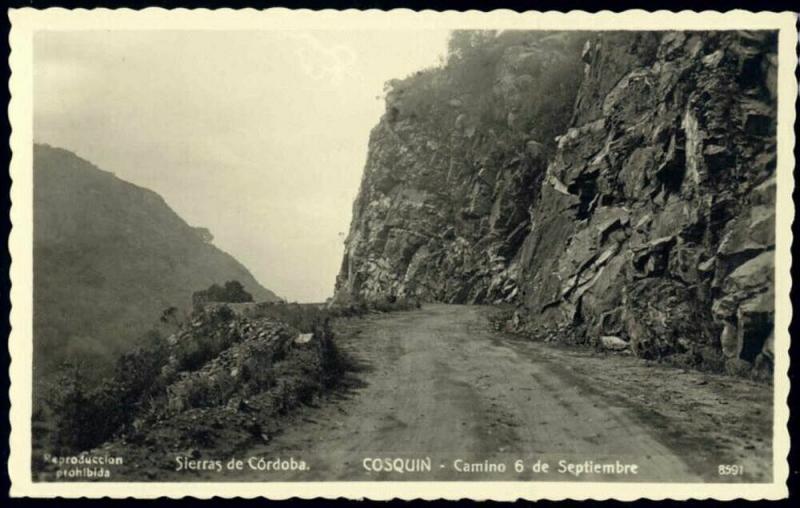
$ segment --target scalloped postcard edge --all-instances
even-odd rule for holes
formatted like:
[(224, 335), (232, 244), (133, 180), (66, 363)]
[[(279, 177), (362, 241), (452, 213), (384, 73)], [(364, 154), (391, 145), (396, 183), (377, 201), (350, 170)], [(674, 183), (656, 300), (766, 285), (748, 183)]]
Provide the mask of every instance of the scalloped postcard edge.
[[(10, 454), (8, 465), (12, 497), (119, 498), (156, 498), (160, 497), (304, 499), (319, 498), (433, 500), (600, 500), (775, 499), (788, 497), (789, 409), (789, 346), (792, 225), (794, 214), (793, 192), (795, 101), (797, 97), (797, 15), (791, 12), (709, 11), (587, 11), (547, 12), (500, 10), (487, 11), (377, 10), (242, 9), (105, 9), (23, 8), (10, 10), (10, 101), (8, 115), (11, 126), (11, 230), (9, 238), (11, 288), (10, 383)], [(31, 473), (32, 355), (32, 165), (33, 116), (32, 111), (33, 35), (36, 30), (87, 30), (96, 29), (155, 30), (271, 30), (320, 29), (420, 30), (428, 28), (444, 29), (613, 30), (708, 30), (769, 29), (778, 31), (778, 191), (777, 195), (775, 357), (772, 483), (683, 483), (447, 481), (403, 482), (207, 482), (165, 483), (157, 482), (33, 482)]]

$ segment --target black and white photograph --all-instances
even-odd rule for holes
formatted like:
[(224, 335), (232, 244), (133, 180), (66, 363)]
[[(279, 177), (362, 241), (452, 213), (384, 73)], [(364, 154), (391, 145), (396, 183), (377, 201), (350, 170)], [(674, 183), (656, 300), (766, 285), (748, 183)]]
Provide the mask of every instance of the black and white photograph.
[(687, 20), (618, 14), (541, 18), (522, 14), (357, 12), (197, 13), (35, 11), (12, 11), (12, 337), (12, 475), (22, 491), (83, 495), (140, 495), (127, 483), (144, 482), (190, 495), (195, 485), (209, 487), (200, 495), (236, 495), (243, 487), (270, 497), (270, 483), (290, 492), (353, 481), (380, 494), (382, 487), (433, 492), (441, 482), (459, 482), (436, 497), (455, 496), (465, 487), (512, 482), (535, 498), (539, 483), (564, 497), (594, 485), (606, 499), (620, 484), (632, 499), (652, 495), (639, 484), (724, 497), (779, 497), (785, 492), (790, 241), (796, 53), (783, 56), (781, 43), (796, 37), (794, 14), (685, 14)]

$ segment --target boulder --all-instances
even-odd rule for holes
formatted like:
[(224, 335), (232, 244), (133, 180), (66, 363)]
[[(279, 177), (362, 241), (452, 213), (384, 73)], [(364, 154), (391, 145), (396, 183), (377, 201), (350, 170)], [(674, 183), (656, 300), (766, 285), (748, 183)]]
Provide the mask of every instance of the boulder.
[(720, 341), (723, 352), (727, 358), (733, 358), (737, 357), (740, 350), (739, 338), (738, 338), (735, 325), (730, 322), (725, 322), (720, 336)]
[(756, 205), (743, 214), (732, 221), (717, 250), (717, 255), (723, 258), (750, 256), (774, 247), (775, 243), (775, 209), (774, 205)]
[(774, 279), (774, 251), (766, 251), (740, 265), (730, 273), (723, 285), (725, 293), (730, 294), (738, 292), (742, 292), (747, 293), (771, 286)]
[(297, 344), (305, 344), (311, 341), (313, 334), (311, 333), (303, 333), (294, 338), (294, 343)]
[(604, 349), (615, 351), (619, 351), (628, 349), (629, 345), (626, 341), (616, 336), (611, 336), (607, 335), (601, 337), (601, 343)]

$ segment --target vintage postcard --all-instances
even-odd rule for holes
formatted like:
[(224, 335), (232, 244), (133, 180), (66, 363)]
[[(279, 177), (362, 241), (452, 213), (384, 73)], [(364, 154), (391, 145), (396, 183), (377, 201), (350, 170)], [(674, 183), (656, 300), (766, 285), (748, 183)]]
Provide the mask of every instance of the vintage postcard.
[(39, 10), (11, 9), (11, 279), (11, 495), (41, 497), (223, 497), (391, 499), (778, 499), (786, 496), (791, 239), (797, 38), (795, 13), (629, 11), (621, 13), (247, 10)]

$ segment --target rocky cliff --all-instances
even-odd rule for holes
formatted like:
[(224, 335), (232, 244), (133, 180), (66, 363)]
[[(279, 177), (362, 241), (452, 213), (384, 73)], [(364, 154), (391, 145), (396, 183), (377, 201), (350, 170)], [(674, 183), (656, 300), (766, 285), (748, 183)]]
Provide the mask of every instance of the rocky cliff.
[(277, 297), (258, 283), (243, 265), (211, 244), (208, 231), (188, 226), (156, 193), (124, 181), (65, 150), (37, 144), (34, 149), (34, 352), (37, 374), (46, 375), (55, 363), (65, 360), (98, 360), (110, 365), (110, 359), (133, 346), (137, 339), (158, 322), (161, 311), (170, 306), (190, 308), (192, 292), (204, 289), (213, 284), (238, 279), (257, 301), (276, 301)]
[(615, 343), (647, 358), (674, 356), (688, 363), (741, 372), (769, 372), (772, 355), (774, 218), (775, 214), (776, 34), (769, 32), (654, 32), (454, 34), (447, 65), (389, 84), (386, 113), (372, 133), (368, 158), (337, 285), (337, 299), (416, 296), (425, 300), (461, 303), (516, 303), (517, 310), (508, 326), (541, 339), (593, 344)]
[(529, 208), (534, 205), (545, 173), (546, 161), (555, 148), (553, 138), (567, 127), (578, 84), (581, 37), (563, 33), (508, 32), (499, 36), (484, 32), (456, 32), (463, 35), (458, 48), (452, 48), (446, 68), (427, 70), (387, 85), (386, 113), (372, 132), (361, 189), (353, 208), (353, 218), (337, 288), (337, 299), (359, 296), (369, 298), (417, 296), (425, 300), (468, 303), (515, 299), (517, 264), (512, 263), (530, 228)]

